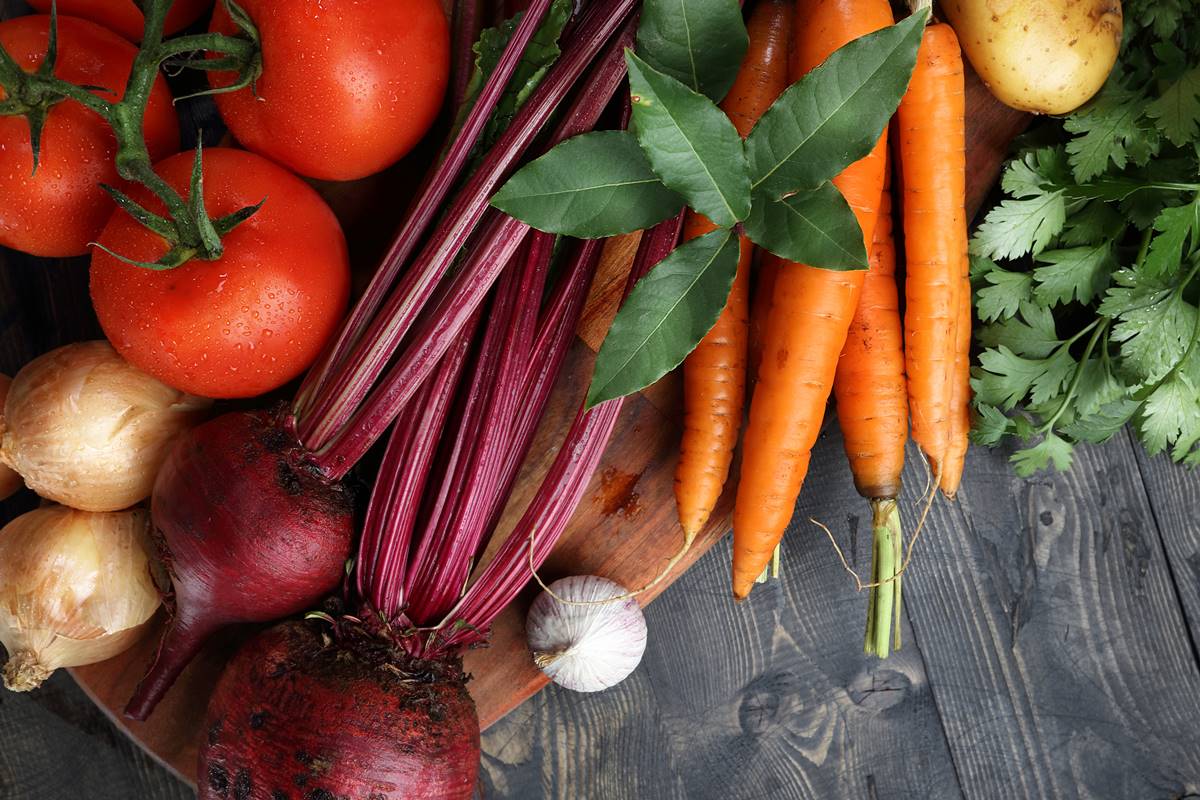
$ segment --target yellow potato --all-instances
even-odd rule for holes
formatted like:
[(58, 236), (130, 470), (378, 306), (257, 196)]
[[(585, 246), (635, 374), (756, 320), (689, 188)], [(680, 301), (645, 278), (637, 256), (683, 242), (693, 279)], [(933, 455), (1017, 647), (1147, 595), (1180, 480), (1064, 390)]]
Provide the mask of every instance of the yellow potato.
[(937, 5), (955, 30), (971, 64), (996, 97), (1011, 107), (1036, 113), (1065, 114), (1082, 105), (1102, 87), (1116, 61), (1121, 41), (1123, 20), (1120, 0), (945, 0)]

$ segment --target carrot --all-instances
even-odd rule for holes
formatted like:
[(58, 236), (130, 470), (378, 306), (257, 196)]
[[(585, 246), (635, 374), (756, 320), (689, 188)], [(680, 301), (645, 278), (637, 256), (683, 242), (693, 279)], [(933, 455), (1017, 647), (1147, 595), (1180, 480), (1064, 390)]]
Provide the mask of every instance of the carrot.
[(760, 250), (755, 279), (755, 285), (750, 315), (750, 340), (748, 366), (748, 371), (751, 378), (756, 375), (762, 352), (767, 320), (769, 316), (775, 283), (782, 261), (779, 257), (768, 251)]
[(924, 33), (912, 79), (898, 110), (899, 149), (903, 180), (903, 212), (907, 277), (906, 284), (905, 348), (913, 438), (929, 459), (939, 482), (945, 471), (954, 420), (957, 333), (962, 283), (960, 272), (966, 260), (964, 78), (962, 56), (954, 31), (946, 24), (932, 24)]
[[(863, 284), (865, 271), (837, 272), (787, 262), (779, 270), (766, 326), (763, 351), (745, 440), (742, 472), (734, 513), (733, 592), (738, 599), (746, 597), (780, 541), (793, 512), (832, 387), (835, 370)], [(792, 61), (792, 79), (796, 79), (820, 63), (837, 48), (858, 37), (893, 24), (888, 0), (797, 0), (797, 32)], [(870, 154), (846, 168), (834, 181), (856, 214), (868, 246), (872, 240), (883, 185), (885, 135)]]
[[(749, 298), (749, 270), (753, 249), (750, 240), (743, 236), (740, 242), (740, 260), (727, 304), (717, 322), (684, 363), (684, 430), (676, 473), (675, 490), (681, 525), (688, 540), (695, 536), (707, 521), (724, 488), (742, 419), (745, 392)], [(788, 0), (766, 0), (757, 5), (748, 23), (750, 45), (737, 77), (722, 106), (741, 135), (746, 137), (757, 121), (787, 86), (787, 58), (792, 16)], [(714, 225), (702, 215), (689, 213), (684, 226), (684, 239), (690, 239), (715, 229)]]
[(941, 489), (947, 498), (954, 499), (961, 481), (965, 456), (969, 443), (968, 437), (971, 425), (970, 352), (972, 325), (972, 292), (968, 273), (964, 267), (960, 281), (957, 326), (955, 341), (955, 360), (949, 437), (940, 484)]
[(901, 532), (896, 502), (900, 487), (908, 425), (907, 388), (904, 371), (903, 332), (895, 274), (896, 253), (892, 233), (890, 177), (885, 168), (884, 188), (870, 254), (870, 266), (837, 369), (834, 385), (838, 417), (853, 478), (859, 493), (870, 501), (872, 511), (873, 547), (865, 652), (887, 658), (891, 631), (895, 629), (895, 647), (899, 647)]

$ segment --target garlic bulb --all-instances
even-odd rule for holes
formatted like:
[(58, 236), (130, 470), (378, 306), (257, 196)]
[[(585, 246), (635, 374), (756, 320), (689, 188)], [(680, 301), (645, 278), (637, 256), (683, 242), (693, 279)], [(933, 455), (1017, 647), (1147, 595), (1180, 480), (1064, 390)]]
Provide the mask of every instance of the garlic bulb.
[(573, 576), (556, 581), (534, 601), (526, 620), (528, 645), (539, 668), (556, 683), (572, 691), (591, 692), (606, 689), (625, 679), (640, 663), (646, 644), (647, 630), (644, 616), (636, 601), (629, 597), (611, 602), (603, 601), (628, 594), (625, 588), (612, 581), (598, 576)]
[(45, 498), (85, 511), (112, 511), (129, 507), (149, 496), (156, 474), (177, 435), (198, 422), (210, 401), (182, 393), (163, 384), (124, 361), (105, 340), (71, 344), (45, 354), (26, 365), (14, 378), (0, 420), (0, 461), (22, 475), (27, 486)]
[(61, 506), (46, 506), (22, 515), (0, 530), (0, 640), (10, 657), (2, 672), (5, 687), (15, 691), (28, 691), (40, 685), (55, 669), (99, 662), (125, 651), (139, 638), (162, 600), (152, 575), (149, 548), (149, 512), (142, 510), (103, 513), (78, 511)]
[[(5, 499), (21, 488), (23, 481), (18, 473), (0, 463), (0, 500)], [(8, 376), (0, 374), (0, 432), (4, 430), (3, 413), (6, 398), (12, 381)]]

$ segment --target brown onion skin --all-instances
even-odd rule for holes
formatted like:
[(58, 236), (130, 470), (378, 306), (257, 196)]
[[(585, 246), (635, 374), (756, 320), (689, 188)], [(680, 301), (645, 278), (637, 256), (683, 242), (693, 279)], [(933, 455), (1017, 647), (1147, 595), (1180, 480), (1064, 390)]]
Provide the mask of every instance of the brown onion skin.
[(238, 623), (274, 621), (315, 607), (341, 583), (353, 533), (353, 514), (349, 492), (339, 484), (330, 484), (304, 463), (306, 452), (282, 425), (278, 415), (265, 412), (231, 412), (199, 426), (180, 438), (157, 477), (152, 498), (152, 520), (174, 590), (174, 614), (158, 657), (126, 708), (126, 716), (143, 721), (209, 636), (221, 628)]
[(199, 758), (197, 780), (200, 800), (468, 800), (474, 791), (480, 760), (480, 738), (477, 714), (458, 661), (416, 659), (391, 651), (385, 656), (324, 638), (310, 623), (288, 622), (267, 630), (244, 645), (225, 670), (207, 709)]

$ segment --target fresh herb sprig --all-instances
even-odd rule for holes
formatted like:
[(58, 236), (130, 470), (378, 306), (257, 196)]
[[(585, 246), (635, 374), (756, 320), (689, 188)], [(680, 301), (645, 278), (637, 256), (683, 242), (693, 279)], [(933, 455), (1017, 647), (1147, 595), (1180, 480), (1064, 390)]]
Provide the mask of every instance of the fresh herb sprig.
[(725, 304), (736, 271), (741, 234), (785, 259), (837, 270), (866, 269), (868, 256), (854, 213), (830, 179), (872, 150), (908, 85), (928, 11), (919, 12), (900, 23), (848, 43), (780, 96), (744, 141), (718, 105), (732, 85), (749, 43), (738, 0), (645, 0), (635, 50), (626, 51), (632, 113), (630, 130), (585, 134), (565, 142), (517, 172), (491, 200), (494, 206), (542, 231), (582, 238), (600, 238), (648, 228), (689, 208), (711, 219), (719, 229), (679, 247), (638, 284), (617, 316), (599, 353), (588, 398), (588, 406), (638, 391), (679, 365), (715, 323)]
[(1178, 0), (1128, 0), (1123, 52), (1106, 86), (1094, 100), (1065, 119), (1045, 122), (1032, 136), (1041, 141), (1021, 151), (1007, 167), (1001, 185), (1007, 197), (989, 212), (972, 239), (972, 268), (983, 349), (972, 378), (977, 410), (974, 440), (990, 446), (1010, 437), (1025, 443), (1012, 457), (1017, 472), (1025, 476), (1049, 467), (1068, 469), (1076, 443), (1107, 441), (1130, 422), (1149, 454), (1169, 451), (1174, 461), (1200, 466), (1200, 208), (1200, 52), (1200, 25)]

